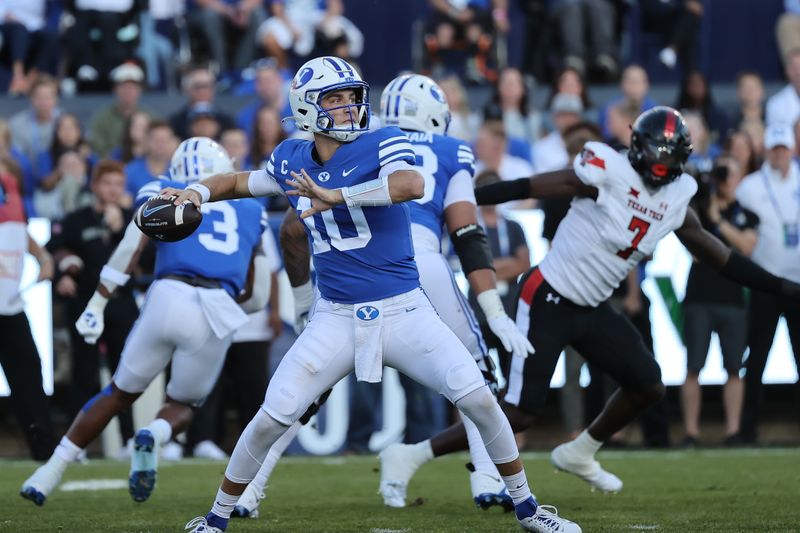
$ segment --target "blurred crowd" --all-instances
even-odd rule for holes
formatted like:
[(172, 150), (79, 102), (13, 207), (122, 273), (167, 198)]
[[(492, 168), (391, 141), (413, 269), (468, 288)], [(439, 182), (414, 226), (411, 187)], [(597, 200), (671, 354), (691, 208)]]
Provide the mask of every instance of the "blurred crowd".
[[(299, 59), (325, 52), (356, 61), (363, 48), (363, 35), (345, 15), (343, 0), (73, 0), (4, 0), (0, 6), (0, 60), (7, 73), (8, 92), (28, 99), (28, 107), (12, 116), (0, 112), (0, 175), (16, 179), (26, 217), (45, 217), (53, 223), (53, 237), (46, 249), (56, 257), (63, 247), (80, 248), (80, 263), (55, 264), (53, 289), (57, 369), (71, 385), (71, 415), (99, 389), (101, 358), (113, 369), (126, 334), (138, 313), (134, 296), (150, 283), (146, 259), (129, 289), (114, 298), (105, 341), (90, 349), (71, 326), (93, 292), (100, 269), (129, 221), (132, 198), (141, 186), (167, 173), (170, 158), (180, 141), (193, 135), (216, 138), (234, 159), (238, 169), (263, 168), (280, 141), (299, 134), (289, 116), (287, 73)], [(624, 63), (619, 51), (620, 17), (630, 3), (622, 0), (523, 0), (531, 54), (524, 69), (503, 65), (501, 42), (509, 26), (506, 0), (430, 0), (429, 13), (420, 26), (424, 72), (433, 75), (444, 90), (453, 115), (448, 134), (471, 143), (476, 156), (476, 183), (509, 180), (567, 167), (588, 140), (601, 140), (622, 151), (630, 144), (630, 125), (641, 112), (660, 104), (677, 107), (687, 120), (694, 148), (687, 170), (701, 183), (694, 204), (706, 229), (774, 274), (800, 282), (800, 95), (800, 1), (788, 0), (776, 31), (788, 85), (768, 99), (759, 73), (744, 70), (736, 77), (736, 105), (722, 107), (715, 101), (713, 88), (692, 58), (704, 4), (699, 1), (641, 0), (642, 22), (670, 18), (658, 58), (666, 67), (682, 69), (678, 99), (661, 102), (650, 93), (648, 72), (640, 65)], [(761, 379), (779, 317), (785, 316), (794, 345), (800, 347), (800, 308), (776, 297), (747, 293), (709, 270), (693, 264), (683, 303), (683, 335), (687, 350), (687, 378), (682, 390), (684, 445), (696, 446), (701, 440), (699, 375), (704, 365), (712, 332), (718, 333), (728, 379), (724, 389), (725, 443), (755, 443), (762, 392)], [(517, 277), (531, 266), (524, 230), (503, 211), (489, 207), (480, 210), (495, 257), (498, 280), (510, 310)], [(564, 425), (575, 435), (597, 414), (590, 411), (616, 387), (597, 373), (588, 392), (580, 388), (581, 354), (567, 349), (566, 384), (561, 394)], [(652, 346), (647, 298), (641, 288), (645, 264), (615, 293), (614, 304), (631, 318)], [(114, 99), (82, 123), (62, 93), (111, 90)], [(659, 405), (642, 421), (645, 445), (670, 446), (666, 405)], [(221, 457), (222, 430), (208, 430), (213, 411), (200, 419), (205, 433), (189, 438), (190, 453)], [(184, 95), (169, 113), (158, 113), (141, 103), (143, 92), (167, 88), (177, 82)], [(406, 439), (414, 443), (436, 432), (441, 410), (409, 404), (410, 424), (427, 415)], [(274, 298), (257, 337), (266, 359), (270, 341), (288, 333), (277, 314), (278, 301)], [(348, 449), (363, 452), (375, 421), (369, 412), (351, 417)], [(545, 216), (543, 236), (551, 240), (570, 202), (516, 205), (516, 209), (543, 209)], [(544, 107), (533, 106), (531, 72), (544, 72), (542, 64), (556, 65)], [(603, 102), (593, 99), (587, 80), (616, 81), (617, 94)], [(244, 103), (235, 115), (224, 112), (214, 100), (218, 91), (235, 91)], [(470, 101), (467, 86), (478, 81), (492, 88), (487, 102)], [(265, 205), (278, 219), (287, 205), (278, 199)], [(133, 434), (129, 418), (120, 425), (125, 440)]]

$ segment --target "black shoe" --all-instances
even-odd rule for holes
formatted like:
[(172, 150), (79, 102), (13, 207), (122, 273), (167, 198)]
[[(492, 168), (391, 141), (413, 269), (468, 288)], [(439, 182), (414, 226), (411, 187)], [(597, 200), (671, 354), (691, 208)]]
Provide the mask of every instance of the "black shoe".
[(699, 442), (697, 438), (693, 436), (688, 435), (682, 440), (681, 446), (686, 449), (694, 449), (699, 447)]

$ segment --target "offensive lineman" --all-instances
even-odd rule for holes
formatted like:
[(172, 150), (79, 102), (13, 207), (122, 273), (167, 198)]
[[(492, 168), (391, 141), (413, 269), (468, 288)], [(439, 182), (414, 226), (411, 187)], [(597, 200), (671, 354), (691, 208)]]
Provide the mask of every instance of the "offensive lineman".
[[(659, 367), (632, 324), (610, 307), (606, 300), (631, 269), (652, 252), (661, 239), (672, 231), (695, 257), (739, 284), (796, 298), (800, 297), (800, 285), (772, 275), (737, 253), (703, 229), (689, 202), (698, 188), (693, 177), (683, 172), (683, 167), (692, 149), (688, 131), (680, 113), (663, 105), (644, 112), (634, 123), (631, 147), (626, 156), (601, 143), (589, 142), (570, 168), (479, 188), (475, 193), (479, 204), (492, 204), (527, 198), (574, 197), (570, 210), (558, 229), (549, 252), (541, 263), (522, 278), (516, 319), (519, 327), (526, 331), (536, 351), (527, 361), (514, 356), (502, 406), (516, 432), (528, 428), (544, 403), (559, 354), (569, 344), (621, 384), (601, 413), (580, 436), (552, 450), (551, 461), (559, 469), (573, 473), (604, 493), (621, 491), (622, 480), (601, 468), (594, 455), (605, 441), (665, 394)], [(454, 437), (451, 447), (464, 449), (464, 434)]]
[[(191, 236), (179, 242), (167, 243), (157, 241), (155, 275), (157, 279), (150, 287), (142, 310), (128, 337), (112, 382), (86, 403), (48, 461), (23, 483), (20, 495), (41, 506), (59, 483), (66, 468), (102, 431), (112, 418), (129, 407), (171, 360), (172, 374), (166, 390), (167, 399), (154, 420), (135, 434), (129, 488), (134, 501), (146, 501), (155, 487), (158, 449), (174, 435), (182, 432), (190, 423), (195, 407), (201, 403), (216, 382), (235, 330), (248, 320), (244, 310), (256, 310), (266, 305), (269, 269), (261, 250), (261, 234), (266, 226), (266, 216), (260, 204), (252, 199), (204, 205), (202, 223)], [(102, 270), (97, 290), (76, 323), (77, 330), (90, 343), (96, 342), (103, 332), (103, 312), (108, 299), (116, 288), (126, 283), (148, 238), (131, 221), (122, 240)], [(201, 177), (234, 169), (232, 162), (222, 147), (209, 138), (189, 138), (180, 145), (173, 156), (170, 167), (170, 180), (147, 183), (137, 194), (137, 207), (156, 194), (166, 184), (181, 188)], [(236, 300), (245, 287), (252, 260), (255, 266), (255, 283), (249, 300), (239, 305)]]
[(211, 200), (258, 195), (287, 194), (303, 221), (311, 244), (321, 294), (309, 324), (282, 360), (266, 391), (264, 404), (239, 439), (210, 512), (189, 522), (186, 527), (196, 533), (224, 532), (238, 498), (255, 475), (273, 443), (294, 424), (318, 396), (354, 369), (359, 380), (380, 381), (383, 364), (392, 366), (421, 383), (442, 393), (474, 422), (514, 501), (516, 518), (526, 531), (579, 533), (580, 527), (539, 506), (531, 495), (511, 428), (465, 347), (440, 320), (419, 286), (419, 278), (413, 258), (408, 207), (400, 203), (424, 196), (423, 180), (413, 167), (415, 156), (407, 137), (398, 128), (385, 128), (368, 133), (369, 106), (368, 86), (348, 63), (336, 57), (320, 57), (307, 62), (295, 75), (289, 97), (293, 115), (300, 128), (314, 133), (314, 141), (288, 140), (279, 145), (264, 171), (218, 175), (182, 191), (166, 188), (161, 194), (177, 195), (175, 202), (191, 201), (197, 204)]
[[(489, 381), (495, 381), (479, 327), (467, 302), (456, 284), (446, 258), (441, 253), (442, 228), (446, 226), (463, 268), (492, 329), (510, 352), (532, 352), (531, 346), (505, 312), (496, 287), (491, 255), (485, 235), (478, 224), (473, 185), (474, 157), (470, 148), (461, 141), (445, 136), (451, 115), (443, 91), (433, 80), (423, 75), (405, 74), (388, 83), (381, 97), (381, 124), (400, 127), (408, 136), (416, 156), (417, 168), (423, 176), (425, 183), (423, 196), (408, 203), (415, 260), (419, 271), (421, 285), (441, 319), (468, 349)], [(404, 507), (408, 480), (416, 469), (416, 463), (434, 457), (437, 441), (435, 437), (414, 446), (390, 445), (381, 454), (382, 463), (380, 491), (387, 506)], [(469, 477), (475, 505), (485, 508), (495, 505), (513, 508), (513, 503), (495, 466), (487, 454), (477, 428), (465, 417), (464, 422), (469, 440), (473, 471)], [(271, 448), (263, 465), (238, 502), (234, 515), (256, 517), (271, 470), (301, 425), (296, 423)], [(281, 243), (290, 280), (295, 276), (308, 279), (308, 241), (297, 218), (286, 217), (281, 229)], [(300, 294), (296, 299), (295, 315), (307, 313), (313, 299), (311, 294)], [(303, 286), (294, 289), (296, 295), (302, 291), (311, 293), (313, 289), (309, 279)], [(297, 243), (287, 242), (287, 238), (296, 239)]]

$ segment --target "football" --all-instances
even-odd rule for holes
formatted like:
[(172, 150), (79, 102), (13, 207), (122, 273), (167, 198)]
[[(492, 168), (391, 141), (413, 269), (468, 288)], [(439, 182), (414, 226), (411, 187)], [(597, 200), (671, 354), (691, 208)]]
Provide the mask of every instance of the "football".
[(174, 196), (165, 197), (155, 196), (143, 204), (136, 213), (134, 219), (137, 226), (148, 237), (165, 242), (173, 242), (181, 240), (192, 234), (200, 224), (202, 220), (202, 213), (190, 201), (177, 206), (173, 204)]

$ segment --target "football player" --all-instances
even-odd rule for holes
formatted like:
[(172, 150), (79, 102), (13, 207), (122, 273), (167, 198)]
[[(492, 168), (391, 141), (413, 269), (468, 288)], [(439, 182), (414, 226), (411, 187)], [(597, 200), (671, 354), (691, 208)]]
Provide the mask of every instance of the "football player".
[(517, 520), (527, 531), (581, 531), (578, 526), (538, 505), (530, 492), (511, 428), (466, 348), (439, 318), (421, 288), (413, 253), (408, 206), (403, 203), (424, 196), (424, 179), (414, 168), (415, 154), (405, 134), (395, 126), (368, 132), (369, 108), (368, 86), (350, 64), (337, 57), (320, 57), (307, 62), (294, 77), (289, 95), (293, 116), (300, 129), (314, 133), (314, 141), (285, 140), (275, 149), (265, 170), (219, 175), (190, 186), (185, 190), (165, 189), (162, 194), (177, 195), (176, 204), (188, 200), (198, 205), (211, 200), (259, 195), (286, 194), (302, 219), (310, 242), (321, 297), (316, 300), (312, 319), (280, 363), (266, 391), (264, 404), (240, 437), (210, 512), (189, 522), (186, 527), (196, 533), (225, 531), (237, 500), (258, 471), (269, 449), (321, 394), (354, 369), (358, 380), (380, 382), (383, 364), (392, 366), (420, 383), (441, 392), (475, 423), (514, 503)]
[[(158, 448), (187, 427), (195, 409), (211, 390), (221, 369), (235, 329), (247, 321), (246, 311), (258, 309), (266, 305), (269, 286), (269, 269), (264, 256), (260, 255), (262, 231), (266, 228), (266, 214), (255, 199), (204, 204), (201, 226), (187, 239), (173, 243), (157, 242), (155, 281), (148, 291), (144, 306), (126, 341), (119, 364), (110, 384), (86, 403), (48, 461), (22, 484), (21, 495), (41, 506), (58, 484), (66, 468), (102, 431), (113, 417), (131, 406), (156, 376), (172, 361), (166, 401), (152, 422), (135, 433), (129, 487), (134, 501), (145, 501), (155, 488)], [(148, 240), (132, 222), (102, 271), (97, 289), (75, 326), (88, 343), (95, 343), (102, 333), (104, 308), (114, 290), (127, 282), (140, 252)], [(142, 187), (135, 199), (140, 206), (166, 185), (178, 189), (203, 177), (233, 169), (231, 159), (216, 142), (207, 138), (191, 138), (181, 144), (173, 156), (170, 168), (171, 181), (156, 181)], [(245, 287), (252, 266), (256, 282)], [(236, 303), (244, 292), (250, 297), (246, 302)]]
[[(493, 330), (509, 352), (533, 352), (531, 345), (505, 312), (496, 287), (491, 254), (484, 232), (478, 223), (473, 186), (474, 157), (470, 148), (463, 142), (445, 136), (450, 119), (450, 113), (443, 91), (433, 80), (423, 75), (407, 74), (390, 81), (382, 94), (380, 107), (382, 125), (400, 127), (408, 136), (416, 156), (416, 167), (425, 181), (423, 196), (408, 203), (415, 260), (420, 276), (420, 283), (439, 316), (469, 350), (490, 383), (495, 381), (490, 360), (478, 325), (470, 308), (458, 287), (446, 259), (441, 252), (442, 228), (446, 226), (462, 267)], [(392, 444), (381, 453), (381, 490), (386, 506), (404, 507), (408, 480), (420, 465), (445, 451), (438, 447), (442, 439), (437, 437), (412, 446)], [(473, 501), (484, 509), (498, 504), (513, 509), (513, 503), (495, 466), (487, 454), (476, 426), (464, 418), (474, 470), (470, 476)], [(287, 272), (299, 276), (301, 284), (294, 292), (305, 290), (306, 294), (298, 297), (295, 312), (301, 315), (309, 310), (313, 291), (308, 275), (308, 243), (299, 220), (286, 217), (282, 225), (281, 238)], [(283, 436), (270, 450), (267, 459), (238, 502), (234, 515), (252, 517), (263, 497), (269, 474), (288, 443)], [(300, 241), (295, 245), (286, 238), (292, 235)], [(299, 285), (290, 277), (293, 286)]]
[(692, 149), (689, 133), (680, 113), (668, 107), (655, 107), (641, 114), (633, 125), (631, 148), (627, 153), (619, 153), (603, 143), (589, 142), (575, 159), (571, 168), (480, 188), (475, 192), (479, 205), (529, 198), (574, 197), (570, 210), (558, 228), (551, 249), (540, 264), (528, 272), (521, 281), (516, 320), (535, 347), (535, 355), (525, 360), (514, 355), (502, 406), (516, 432), (529, 428), (545, 401), (553, 372), (562, 349), (569, 344), (621, 385), (600, 414), (579, 437), (554, 449), (550, 457), (555, 467), (581, 477), (594, 488), (607, 492), (619, 492), (624, 484), (617, 476), (604, 470), (594, 456), (603, 443), (665, 394), (658, 364), (631, 323), (606, 303), (615, 288), (644, 257), (651, 255), (660, 240), (673, 231), (692, 255), (737, 283), (764, 291), (800, 299), (800, 285), (772, 275), (725, 245), (712, 234), (704, 230), (689, 203), (697, 188), (696, 180), (682, 169)]

